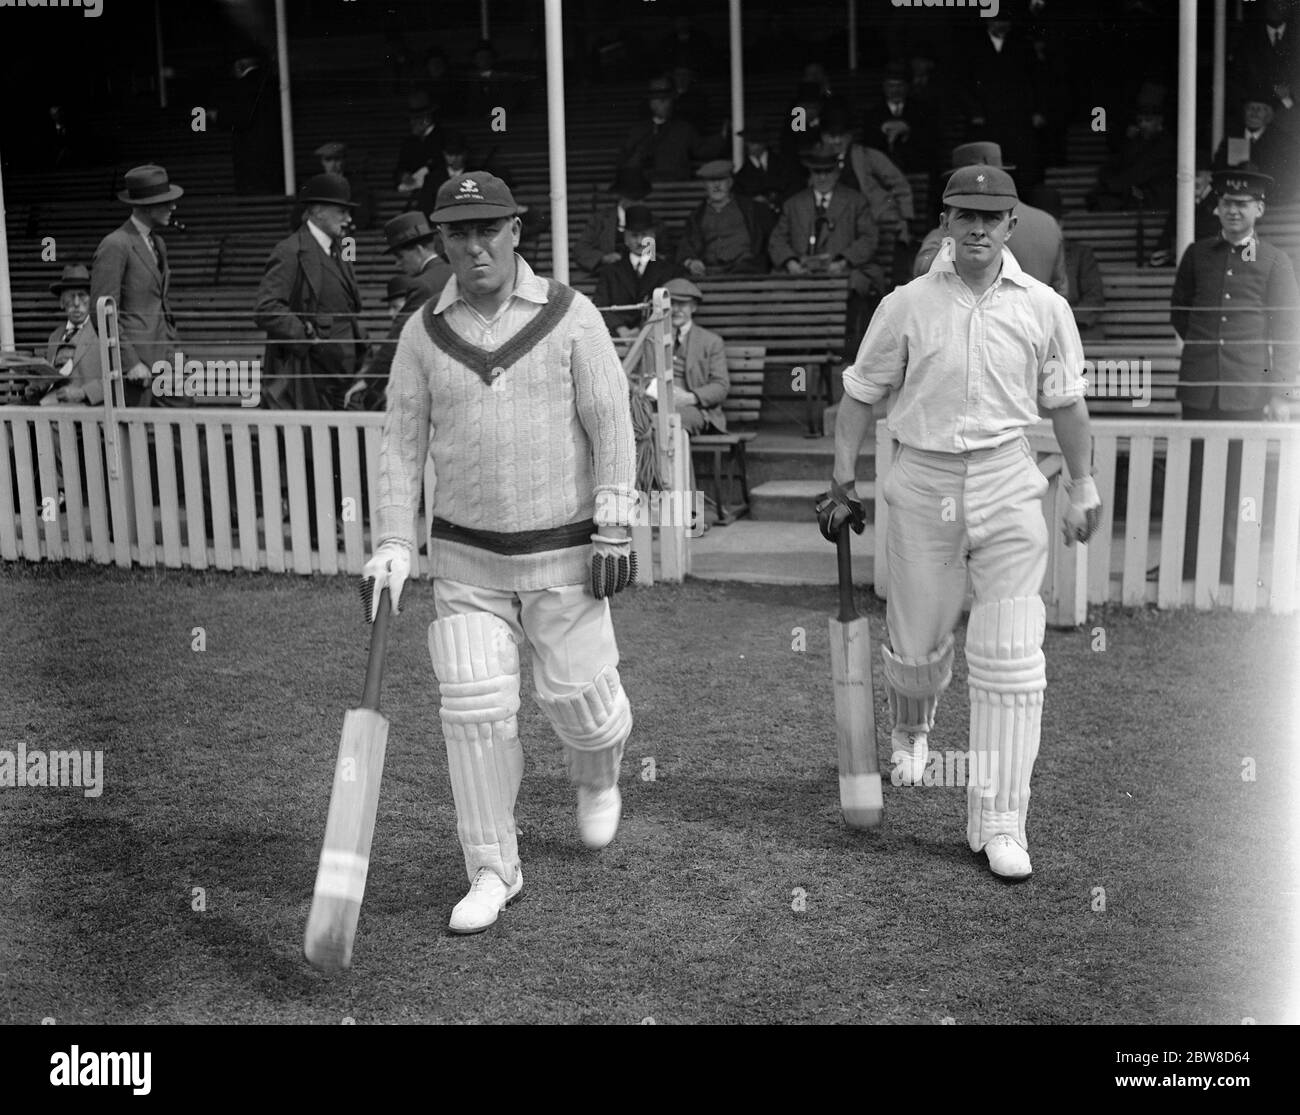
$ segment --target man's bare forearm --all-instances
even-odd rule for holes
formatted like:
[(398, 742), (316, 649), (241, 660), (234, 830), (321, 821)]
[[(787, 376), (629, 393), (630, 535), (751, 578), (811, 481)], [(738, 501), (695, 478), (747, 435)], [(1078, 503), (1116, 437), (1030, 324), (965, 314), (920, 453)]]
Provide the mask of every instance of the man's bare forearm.
[(874, 426), (874, 413), (871, 405), (862, 402), (846, 394), (840, 401), (835, 432), (835, 454), (833, 474), (835, 481), (850, 488), (855, 480), (858, 459), (863, 441)]
[(1066, 463), (1071, 480), (1076, 480), (1091, 474), (1092, 440), (1087, 406), (1084, 399), (1079, 398), (1070, 406), (1055, 409), (1050, 412), (1054, 432)]

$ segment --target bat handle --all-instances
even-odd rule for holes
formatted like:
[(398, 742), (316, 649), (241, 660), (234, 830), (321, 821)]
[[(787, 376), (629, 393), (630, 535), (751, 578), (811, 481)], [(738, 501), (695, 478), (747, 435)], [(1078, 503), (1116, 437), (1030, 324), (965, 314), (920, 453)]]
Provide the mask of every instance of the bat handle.
[(373, 626), (363, 693), (360, 708), (378, 710), (385, 655), (392, 611), (389, 589), (385, 587), (380, 594), (377, 611)]
[(858, 614), (854, 602), (853, 593), (852, 564), (849, 535), (849, 527), (847, 522), (840, 526), (836, 540), (837, 552), (838, 578), (840, 609), (838, 617), (840, 622), (849, 622), (857, 618)]

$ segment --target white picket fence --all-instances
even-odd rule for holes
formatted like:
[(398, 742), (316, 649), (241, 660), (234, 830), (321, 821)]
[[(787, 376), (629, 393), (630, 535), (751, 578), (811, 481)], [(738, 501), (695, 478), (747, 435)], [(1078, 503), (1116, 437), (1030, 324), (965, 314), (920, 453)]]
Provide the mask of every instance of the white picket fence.
[[(1087, 546), (1065, 547), (1059, 525), (1068, 499), (1062, 483), (1062, 459), (1049, 421), (1031, 428), (1029, 440), (1051, 485), (1044, 499), (1051, 549), (1043, 592), (1051, 624), (1069, 627), (1085, 622), (1088, 604), (1156, 605), (1161, 608), (1192, 607), (1202, 610), (1225, 607), (1244, 612), (1263, 610), (1288, 615), (1297, 611), (1297, 566), (1300, 553), (1300, 423), (1149, 421), (1093, 419), (1095, 477), (1105, 512), (1098, 530)], [(1220, 569), (1228, 450), (1230, 441), (1242, 442), (1233, 577), (1221, 584)], [(1183, 580), (1183, 567), (1192, 441), (1204, 438), (1202, 482), (1194, 580)], [(893, 460), (894, 444), (882, 421), (877, 426), (875, 520), (876, 538), (883, 540), (889, 512), (882, 495), (883, 481)], [(887, 595), (888, 575), (886, 547), (878, 543), (875, 558), (877, 592)], [(1127, 467), (1124, 519), (1115, 521), (1121, 465)], [(1152, 517), (1153, 499), (1160, 500), (1161, 515)]]

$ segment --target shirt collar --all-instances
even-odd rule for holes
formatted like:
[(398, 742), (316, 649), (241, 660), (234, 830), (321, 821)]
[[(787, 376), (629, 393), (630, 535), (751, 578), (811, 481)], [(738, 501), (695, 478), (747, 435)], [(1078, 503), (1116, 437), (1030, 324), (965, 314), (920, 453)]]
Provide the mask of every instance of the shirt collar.
[[(510, 298), (516, 297), (541, 305), (547, 304), (549, 300), (549, 288), (546, 279), (536, 275), (528, 263), (519, 254), (515, 252), (516, 272), (516, 282)], [(453, 274), (448, 280), (433, 311), (436, 314), (441, 314), (456, 302), (464, 300), (460, 292), (457, 277)]]
[[(995, 286), (1004, 281), (1009, 281), (1027, 289), (1032, 280), (1024, 271), (1010, 250), (1004, 246), (1002, 250), (1002, 265), (1000, 274)], [(959, 278), (955, 266), (955, 241), (950, 237), (945, 237), (930, 269), (933, 272), (948, 272)]]
[(309, 232), (325, 254), (332, 255), (332, 242), (329, 235), (308, 219), (306, 222), (306, 226)]
[(1225, 236), (1221, 230), (1217, 239), (1220, 245), (1226, 248), (1233, 249), (1243, 249), (1247, 245), (1256, 241), (1256, 234), (1253, 232), (1240, 242), (1235, 242), (1231, 241)]
[(138, 218), (133, 212), (129, 219), (132, 224), (141, 236), (148, 242), (152, 237), (152, 230), (138, 219)]

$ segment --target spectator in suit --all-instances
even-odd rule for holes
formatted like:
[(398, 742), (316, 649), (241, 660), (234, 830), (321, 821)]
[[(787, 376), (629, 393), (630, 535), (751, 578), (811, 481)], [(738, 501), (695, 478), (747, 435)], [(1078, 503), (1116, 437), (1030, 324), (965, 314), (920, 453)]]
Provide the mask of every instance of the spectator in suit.
[(770, 228), (779, 217), (783, 202), (806, 185), (808, 174), (798, 161), (787, 157), (780, 150), (780, 130), (764, 117), (747, 123), (740, 133), (745, 144), (745, 159), (734, 175), (735, 194), (748, 198), (764, 211)]
[(851, 113), (850, 105), (846, 98), (833, 89), (826, 67), (821, 61), (809, 61), (803, 68), (800, 83), (801, 88), (806, 86), (810, 90), (815, 90), (818, 98), (821, 117), (835, 113), (848, 117)]
[(238, 59), (233, 66), (233, 87), (228, 103), (218, 110), (231, 133), (232, 155), (236, 193), (241, 195), (280, 194), (284, 188), (279, 94), (275, 75), (256, 57), (251, 56)]
[(705, 163), (696, 173), (706, 183), (707, 199), (688, 215), (683, 234), (677, 248), (677, 261), (693, 279), (708, 275), (756, 273), (767, 269), (762, 263), (769, 229), (762, 211), (751, 200), (733, 193), (734, 179), (729, 161), (720, 159)]
[[(614, 204), (607, 204), (597, 209), (588, 220), (574, 247), (573, 253), (575, 261), (586, 271), (597, 275), (602, 266), (615, 264), (627, 251), (624, 239), (627, 212), (650, 194), (650, 183), (639, 169), (625, 167), (618, 171), (609, 191), (617, 200)], [(655, 230), (656, 250), (661, 257), (669, 258), (669, 244), (667, 230), (658, 223)]]
[[(1021, 200), (1015, 207), (1014, 235), (1009, 234), (1006, 244), (1025, 273), (1051, 287), (1064, 297), (1068, 290), (1063, 239), (1060, 227), (1051, 215)], [(1001, 148), (995, 143), (977, 142), (957, 146), (952, 152), (952, 172), (966, 166), (985, 165), (1005, 170), (1010, 169), (1003, 164)], [(914, 277), (927, 273), (946, 238), (940, 226), (927, 234), (918, 249), (913, 268)]]
[(1088, 195), (1086, 203), (1089, 210), (1111, 211), (1131, 208), (1162, 209), (1173, 204), (1177, 155), (1176, 139), (1165, 130), (1163, 112), (1145, 105), (1138, 109), (1135, 122), (1135, 133), (1125, 144), (1119, 153), (1100, 167), (1096, 188)]
[(54, 386), (40, 401), (42, 406), (60, 403), (100, 405), (103, 401), (102, 372), (99, 342), (90, 314), (91, 274), (84, 265), (64, 266), (60, 279), (50, 285), (50, 291), (58, 297), (65, 320), (51, 332), (47, 342), (45, 359), (61, 374), (62, 382)]
[[(317, 148), (314, 153), (319, 161), (321, 172), (338, 175), (348, 180), (355, 206), (351, 219), (352, 228), (360, 230), (369, 229), (373, 224), (376, 210), (372, 191), (361, 174), (350, 170), (348, 163), (348, 148), (343, 142), (330, 141)], [(301, 202), (296, 202), (291, 213), (291, 229), (296, 230), (300, 227), (304, 218), (304, 210)]]
[(1105, 340), (1103, 313), (1105, 302), (1104, 284), (1100, 266), (1090, 245), (1082, 241), (1072, 240), (1067, 234), (1062, 198), (1058, 191), (1046, 186), (1038, 186), (1031, 195), (1033, 205), (1054, 218), (1062, 230), (1067, 286), (1066, 298), (1071, 307), (1081, 340)]
[(879, 238), (866, 198), (857, 191), (839, 185), (839, 161), (835, 151), (820, 145), (805, 154), (804, 164), (810, 171), (810, 186), (785, 201), (780, 219), (769, 240), (769, 254), (775, 268), (794, 275), (822, 272), (847, 275), (851, 292), (847, 341), (855, 343), (864, 330), (875, 302), (886, 290), (886, 275), (874, 258)]
[(423, 64), (424, 74), (423, 87), (430, 101), (450, 116), (454, 117), (460, 114), (462, 96), (457, 82), (451, 74), (447, 58), (443, 50), (437, 46), (432, 46), (425, 54)]
[[(926, 102), (910, 96), (904, 65), (894, 62), (886, 67), (882, 87), (882, 97), (868, 108), (865, 114), (863, 132), (865, 145), (879, 149), (906, 174), (921, 172), (937, 176), (940, 165), (939, 132), (936, 116)], [(932, 185), (932, 196), (937, 192), (937, 179)]]
[(361, 298), (351, 262), (342, 257), (341, 242), (353, 204), (347, 179), (322, 173), (307, 181), (300, 196), (307, 216), (301, 228), (275, 246), (268, 261), (257, 294), (253, 321), (269, 335), (264, 367), (263, 406), (273, 409), (336, 410), (342, 407), (345, 392), (354, 382), (365, 354), (365, 336), (360, 322)]
[(466, 107), (468, 116), (488, 120), (496, 108), (505, 108), (508, 117), (518, 106), (518, 87), (511, 74), (498, 68), (495, 49), (490, 41), (485, 39), (478, 42), (474, 52), (466, 86)]
[(718, 145), (710, 141), (703, 140), (694, 126), (674, 116), (674, 91), (670, 78), (656, 78), (649, 83), (649, 118), (632, 125), (619, 155), (619, 166), (640, 169), (651, 182), (664, 181), (683, 181), (691, 178), (691, 160), (703, 158)]
[(910, 243), (911, 237), (908, 224), (915, 216), (910, 183), (900, 169), (876, 148), (854, 143), (848, 117), (837, 110), (825, 112), (821, 121), (820, 136), (822, 143), (837, 155), (840, 184), (858, 191), (866, 197), (878, 229), (905, 244)]
[[(443, 148), (441, 160), (432, 166), (420, 190), (408, 204), (408, 209), (428, 213), (432, 212), (436, 199), (437, 192), (444, 182), (474, 171), (483, 171), (492, 174), (506, 182), (508, 187), (514, 189), (511, 173), (489, 156), (481, 157), (471, 149), (463, 132), (448, 128), (443, 135)], [(521, 215), (529, 213), (528, 207), (520, 205)], [(525, 218), (525, 229), (529, 222)]]
[(100, 297), (110, 294), (117, 303), (125, 398), (128, 406), (168, 405), (184, 405), (184, 399), (153, 395), (152, 386), (154, 362), (174, 360), (179, 338), (167, 299), (170, 282), (167, 248), (159, 230), (167, 228), (184, 189), (171, 183), (164, 167), (148, 164), (128, 171), (118, 199), (131, 207), (130, 218), (101, 241), (92, 260), (91, 305), (97, 305)]
[(1276, 103), (1270, 90), (1257, 87), (1247, 98), (1241, 109), (1242, 124), (1236, 131), (1224, 137), (1213, 158), (1213, 169), (1218, 170), (1241, 166), (1248, 162), (1252, 167), (1274, 179), (1276, 185), (1270, 189), (1270, 197), (1277, 204), (1286, 204), (1293, 200), (1297, 184), (1296, 154), (1300, 138), (1276, 122)]
[[(1204, 421), (1287, 420), (1291, 403), (1300, 395), (1300, 297), (1292, 264), (1286, 253), (1259, 239), (1255, 231), (1273, 181), (1266, 175), (1245, 168), (1216, 171), (1211, 182), (1219, 200), (1220, 234), (1192, 244), (1181, 258), (1171, 296), (1171, 323), (1183, 342), (1177, 394), (1184, 419)], [(1229, 443), (1220, 577), (1233, 579), (1241, 464), (1241, 442)], [(1195, 575), (1195, 540), (1198, 536), (1203, 453), (1201, 442), (1194, 442), (1190, 470), (1184, 579)]]
[(673, 403), (675, 412), (680, 416), (683, 429), (690, 435), (727, 432), (722, 405), (730, 389), (723, 337), (692, 322), (694, 311), (704, 296), (695, 284), (684, 278), (674, 278), (666, 286), (671, 302), (671, 323), (673, 331)]
[(1297, 46), (1297, 27), (1291, 17), (1294, 13), (1294, 0), (1264, 0), (1259, 17), (1247, 21), (1229, 59), (1230, 91), (1238, 100), (1259, 85), (1277, 99), (1284, 117), (1294, 121), (1295, 104), (1300, 95), (1300, 50)]
[(991, 141), (999, 144), (1009, 164), (1018, 168), (1017, 179), (1021, 192), (1025, 192), (1042, 178), (1035, 156), (1034, 132), (1046, 124), (1039, 93), (1034, 84), (1032, 51), (1007, 17), (977, 20), (980, 25), (966, 49), (959, 52), (957, 93), (967, 115), (970, 139)]
[(433, 167), (441, 167), (442, 133), (438, 126), (435, 114), (437, 107), (426, 90), (418, 90), (408, 98), (408, 116), (409, 134), (404, 138), (400, 148), (393, 176), (394, 187), (404, 196), (417, 193)]
[(690, 124), (702, 135), (708, 134), (712, 129), (713, 123), (707, 94), (696, 84), (694, 71), (688, 67), (679, 65), (673, 68), (670, 76), (674, 93), (673, 116)]
[[(1208, 154), (1202, 150), (1198, 156), (1194, 190), (1194, 217), (1193, 242), (1217, 235), (1220, 227), (1217, 211), (1218, 199), (1212, 188)], [(1152, 267), (1172, 266), (1176, 262), (1173, 249), (1176, 232), (1176, 207), (1171, 206), (1162, 230), (1148, 263)]]
[[(451, 266), (438, 253), (439, 237), (423, 212), (407, 212), (391, 219), (383, 226), (388, 251), (393, 257), (404, 281), (398, 288), (404, 297), (385, 342), (373, 346), (357, 378), (349, 387), (343, 398), (343, 408), (381, 409), (397, 339), (408, 318), (430, 299), (439, 295), (453, 273)], [(395, 297), (394, 285), (389, 283), (389, 301)]]
[[(659, 253), (655, 234), (656, 222), (650, 209), (642, 205), (632, 205), (627, 209), (626, 226), (623, 235), (625, 252), (614, 261), (600, 267), (594, 300), (597, 307), (632, 304), (649, 300), (654, 289), (664, 285), (678, 274), (678, 267)], [(603, 311), (602, 315), (611, 333), (620, 336), (630, 336), (636, 333), (643, 317), (639, 310)]]
[(793, 103), (784, 118), (781, 151), (787, 158), (800, 161), (805, 150), (816, 144), (820, 131), (823, 108), (820, 88), (816, 83), (804, 82), (798, 86)]

